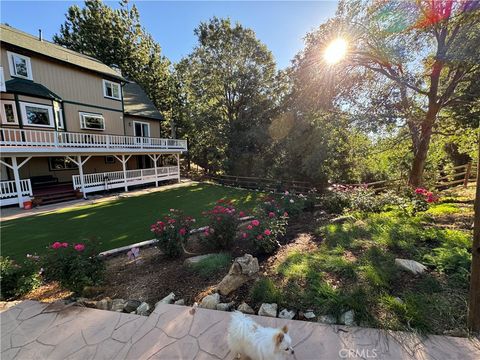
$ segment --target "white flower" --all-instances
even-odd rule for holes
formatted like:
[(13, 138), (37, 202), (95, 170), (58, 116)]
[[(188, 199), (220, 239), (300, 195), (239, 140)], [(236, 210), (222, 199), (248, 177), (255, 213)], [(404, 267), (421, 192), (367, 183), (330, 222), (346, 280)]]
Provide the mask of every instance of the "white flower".
[(294, 203), (294, 200), (292, 199), (290, 199), (290, 203)]

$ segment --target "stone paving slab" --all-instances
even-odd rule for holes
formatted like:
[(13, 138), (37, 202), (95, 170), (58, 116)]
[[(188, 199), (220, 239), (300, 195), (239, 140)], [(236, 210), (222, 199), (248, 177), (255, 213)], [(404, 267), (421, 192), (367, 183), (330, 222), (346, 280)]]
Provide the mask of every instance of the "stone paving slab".
[[(67, 359), (71, 360), (122, 359), (140, 360), (145, 359), (235, 359), (235, 354), (230, 353), (226, 341), (226, 332), (230, 317), (230, 313), (197, 308), (192, 316), (190, 307), (160, 304), (149, 317), (57, 304), (43, 304), (32, 300), (8, 304), (0, 314), (1, 336), (1, 359)], [(435, 336), (422, 338), (415, 334), (364, 328), (326, 325), (316, 323), (252, 316), (259, 325), (278, 327), (288, 324), (295, 352), (291, 359), (417, 359), (421, 360), (480, 359), (480, 342), (475, 339)]]

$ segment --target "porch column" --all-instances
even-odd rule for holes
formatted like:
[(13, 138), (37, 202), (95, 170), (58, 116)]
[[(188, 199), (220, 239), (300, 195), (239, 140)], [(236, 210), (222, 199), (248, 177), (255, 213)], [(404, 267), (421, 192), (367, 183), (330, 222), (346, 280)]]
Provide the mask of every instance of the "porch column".
[(155, 176), (155, 184), (157, 188), (158, 186), (158, 172), (157, 167), (158, 169), (157, 162), (160, 155), (152, 154), (154, 155), (149, 155), (149, 156), (152, 160), (154, 162)]
[(19, 172), (19, 167), (17, 161), (17, 157), (14, 156), (10, 159), (12, 159), (12, 168), (14, 176), (15, 184), (17, 193), (18, 203), (20, 208), (23, 208), (23, 195), (22, 195), (20, 179)]
[(180, 154), (178, 154), (180, 153), (176, 154), (177, 160), (177, 167), (178, 179), (178, 183), (180, 183), (181, 182), (180, 177)]
[(83, 198), (85, 199), (87, 198), (85, 192), (84, 176), (83, 171), (83, 165), (82, 160), (80, 155), (78, 155), (77, 158), (77, 163), (79, 170), (80, 182), (81, 186), (81, 190)]
[(125, 155), (122, 155), (122, 161), (121, 159), (123, 170), (124, 184), (124, 188), (125, 192), (128, 192), (127, 180), (126, 169), (126, 163), (128, 160), (129, 159), (125, 160)]

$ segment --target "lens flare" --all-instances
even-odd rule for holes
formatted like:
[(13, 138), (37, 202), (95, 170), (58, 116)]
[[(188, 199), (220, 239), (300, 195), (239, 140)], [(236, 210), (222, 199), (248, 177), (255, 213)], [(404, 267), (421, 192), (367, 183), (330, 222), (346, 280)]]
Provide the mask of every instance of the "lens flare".
[(327, 63), (329, 64), (333, 64), (337, 63), (342, 60), (345, 56), (347, 52), (347, 43), (344, 39), (340, 38), (338, 38), (331, 42), (325, 50), (324, 54), (324, 58)]

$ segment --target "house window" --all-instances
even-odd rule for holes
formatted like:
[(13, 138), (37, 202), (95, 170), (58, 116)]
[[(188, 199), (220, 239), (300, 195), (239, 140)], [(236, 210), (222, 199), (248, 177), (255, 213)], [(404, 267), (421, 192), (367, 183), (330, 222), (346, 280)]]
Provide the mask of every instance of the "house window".
[(20, 104), (22, 116), (24, 120), (24, 125), (36, 126), (41, 127), (54, 127), (54, 118), (52, 108), (52, 106), (31, 103), (27, 103), (21, 102)]
[(115, 162), (115, 157), (113, 156), (105, 156), (105, 164), (114, 164)]
[(119, 100), (121, 100), (121, 93), (120, 84), (106, 80), (103, 80), (104, 96), (108, 98)]
[(1, 104), (2, 104), (1, 109), (1, 117), (2, 123), (7, 124), (18, 124), (18, 118), (15, 103), (14, 101), (2, 101)]
[(98, 114), (94, 114), (90, 113), (80, 112), (80, 125), (82, 129), (99, 130), (105, 130), (105, 121), (102, 115)]
[(73, 161), (66, 157), (50, 157), (49, 160), (49, 167), (51, 171), (77, 169), (78, 167)]
[(57, 128), (62, 129), (64, 128), (63, 119), (63, 113), (60, 105), (58, 102), (54, 102), (54, 112)]
[(14, 77), (18, 77), (33, 80), (31, 67), (31, 63), (30, 58), (22, 55), (11, 52), (7, 52), (10, 71), (10, 75)]

